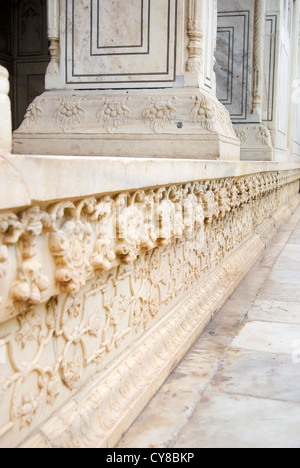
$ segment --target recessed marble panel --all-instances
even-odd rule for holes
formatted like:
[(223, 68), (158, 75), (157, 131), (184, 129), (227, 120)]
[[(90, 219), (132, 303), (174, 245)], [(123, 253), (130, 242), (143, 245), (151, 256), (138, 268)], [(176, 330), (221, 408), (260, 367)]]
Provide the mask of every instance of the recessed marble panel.
[(151, 82), (157, 83), (159, 88), (168, 82), (170, 87), (175, 80), (175, 60), (177, 0), (129, 0), (125, 2), (120, 0), (83, 0), (79, 2), (67, 0), (65, 9), (66, 19), (66, 62), (67, 84), (80, 84), (82, 89), (92, 87), (97, 84), (97, 88), (125, 87), (125, 83), (130, 83), (136, 87), (145, 87), (145, 83)]

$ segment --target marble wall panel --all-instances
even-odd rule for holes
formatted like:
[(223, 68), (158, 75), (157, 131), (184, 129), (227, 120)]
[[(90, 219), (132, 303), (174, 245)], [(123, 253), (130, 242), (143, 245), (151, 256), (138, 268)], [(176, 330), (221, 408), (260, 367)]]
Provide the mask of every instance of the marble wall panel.
[(159, 87), (170, 85), (175, 81), (175, 69), (177, 0), (131, 0), (127, 2), (104, 0), (83, 1), (79, 3), (69, 0), (66, 3), (65, 17), (66, 23), (66, 70), (67, 84), (79, 84), (84, 87), (95, 86), (102, 88), (119, 87), (129, 83), (136, 87), (144, 87), (147, 82), (157, 83)]
[(226, 106), (230, 113), (233, 122), (247, 121), (250, 117), (250, 99), (251, 83), (252, 45), (251, 41), (252, 37), (252, 32), (254, 8), (254, 2), (250, 0), (246, 2), (234, 2), (234, 6), (225, 0), (218, 3), (218, 25), (216, 55), (217, 96), (220, 101)]

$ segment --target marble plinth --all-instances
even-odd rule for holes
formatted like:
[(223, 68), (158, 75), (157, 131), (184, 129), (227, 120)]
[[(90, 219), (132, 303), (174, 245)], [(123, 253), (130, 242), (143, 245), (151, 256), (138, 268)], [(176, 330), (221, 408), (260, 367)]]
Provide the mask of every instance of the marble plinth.
[(240, 144), (231, 123), (229, 114), (222, 104), (212, 95), (198, 89), (181, 90), (174, 89), (159, 91), (126, 91), (113, 94), (99, 91), (87, 92), (47, 92), (33, 102), (28, 109), (24, 121), (13, 137), (13, 153), (128, 157), (148, 157), (239, 160), (240, 152)]

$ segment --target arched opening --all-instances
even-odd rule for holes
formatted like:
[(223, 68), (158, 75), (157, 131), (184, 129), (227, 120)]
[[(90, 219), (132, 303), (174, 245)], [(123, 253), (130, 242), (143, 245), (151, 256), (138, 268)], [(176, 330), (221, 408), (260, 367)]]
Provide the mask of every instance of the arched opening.
[(48, 50), (47, 27), (47, 4), (46, 0), (6, 0), (2, 6), (0, 18), (0, 64), (8, 69), (10, 76), (10, 95), (12, 106), (12, 122), (13, 130), (19, 127), (23, 119), (26, 109), (36, 96), (42, 94), (45, 88), (44, 83), (46, 70), (50, 59)]

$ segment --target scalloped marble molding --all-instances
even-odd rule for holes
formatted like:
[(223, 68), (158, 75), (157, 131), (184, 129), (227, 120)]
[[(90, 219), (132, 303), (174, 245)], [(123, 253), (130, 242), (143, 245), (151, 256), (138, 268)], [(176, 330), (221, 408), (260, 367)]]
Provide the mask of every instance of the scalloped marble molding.
[(63, 201), (46, 207), (32, 206), (20, 212), (8, 212), (0, 213), (0, 322), (20, 314), (60, 293), (76, 293), (91, 279), (119, 265), (132, 264), (138, 256), (157, 247), (169, 245), (172, 240), (195, 234), (200, 227), (211, 223), (215, 220), (223, 218), (245, 204), (249, 204), (269, 193), (275, 193), (280, 188), (300, 179), (300, 170), (258, 174), (249, 176), (211, 181), (202, 181), (186, 184), (118, 194), (114, 196), (92, 197), (75, 201)]

